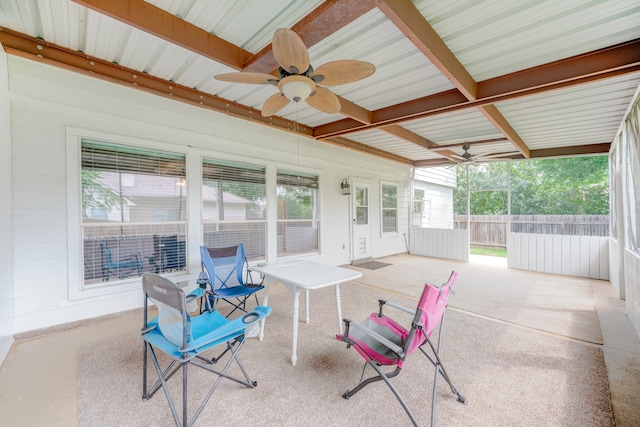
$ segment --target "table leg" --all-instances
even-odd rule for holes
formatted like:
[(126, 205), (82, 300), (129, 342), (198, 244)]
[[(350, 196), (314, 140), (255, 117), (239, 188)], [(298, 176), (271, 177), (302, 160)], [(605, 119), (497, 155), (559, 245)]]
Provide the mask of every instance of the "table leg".
[(309, 291), (307, 288), (305, 291), (306, 309), (306, 321), (307, 325), (310, 321), (309, 310)]
[(298, 326), (299, 304), (300, 288), (296, 287), (293, 289), (294, 297), (293, 315), (292, 319), (293, 323), (292, 348), (292, 354), (291, 359), (292, 365), (296, 366), (295, 365), (297, 361), (297, 346)]
[(339, 284), (335, 284), (336, 302), (336, 307), (338, 320), (339, 334), (343, 334), (343, 321), (341, 311), (341, 302)]
[[(269, 287), (268, 285), (264, 287), (264, 293), (262, 305), (264, 306), (268, 306), (268, 297)], [(264, 336), (264, 327), (266, 318), (263, 318), (260, 322), (260, 331), (259, 340), (262, 341)]]

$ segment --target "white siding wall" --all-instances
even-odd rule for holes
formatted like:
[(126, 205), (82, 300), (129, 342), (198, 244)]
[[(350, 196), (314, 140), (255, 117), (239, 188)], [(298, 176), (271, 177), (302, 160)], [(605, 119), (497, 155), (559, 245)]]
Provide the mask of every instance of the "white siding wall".
[(428, 201), (430, 212), (428, 221), (420, 222), (420, 215), (412, 213), (413, 217), (412, 226), (416, 227), (435, 228), (453, 228), (453, 189), (450, 187), (424, 182), (414, 181), (413, 188), (416, 189), (424, 190), (424, 199)]
[(414, 179), (452, 188), (456, 187), (456, 167), (434, 167), (432, 168), (417, 168), (414, 172)]
[[(265, 165), (272, 174), (279, 167), (319, 173), (321, 189), (321, 252), (317, 259), (328, 264), (339, 265), (349, 263), (349, 198), (341, 195), (339, 184), (345, 176), (361, 176), (372, 182), (372, 245), (374, 258), (407, 251), (404, 239), (408, 229), (408, 206), (410, 198), (410, 169), (405, 165), (386, 161), (291, 135), (221, 114), (9, 55), (8, 62), (13, 158), (13, 282), (3, 281), (4, 297), (14, 292), (14, 333), (124, 310), (140, 306), (142, 301), (138, 282), (122, 287), (120, 292), (78, 292), (82, 266), (79, 247), (78, 200), (76, 177), (80, 174), (74, 150), (81, 136), (184, 152), (188, 163), (197, 167), (200, 155)], [(381, 236), (380, 230), (379, 181), (398, 183), (399, 189), (399, 230), (397, 234)], [(196, 259), (200, 224), (190, 223), (189, 266), (193, 270), (200, 262)], [(194, 189), (189, 201), (190, 216), (199, 217), (199, 189)], [(269, 258), (274, 260), (274, 242), (269, 241)], [(197, 177), (199, 172), (192, 168), (187, 174)], [(5, 229), (11, 218), (2, 218)], [(1, 157), (8, 158), (6, 146)], [(2, 114), (2, 120), (6, 121), (8, 114)]]
[(640, 257), (629, 250), (625, 249), (624, 254), (624, 259), (626, 291), (625, 305), (627, 312), (627, 314), (639, 336), (640, 336)]
[(12, 246), (12, 229), (11, 225), (12, 219), (11, 199), (12, 195), (11, 188), (12, 177), (11, 162), (11, 123), (8, 87), (7, 58), (4, 50), (0, 44), (0, 183), (0, 198), (1, 202), (0, 207), (0, 363), (8, 352), (13, 341), (12, 335), (13, 325)]
[[(453, 228), (453, 190), (456, 186), (456, 179), (455, 168), (440, 167), (434, 168), (418, 168), (414, 170), (413, 189), (419, 189), (424, 191), (424, 197), (429, 207), (429, 218), (422, 218), (417, 214), (413, 214), (413, 209), (410, 210), (412, 217), (411, 225), (414, 227), (441, 228), (446, 229)], [(414, 193), (412, 189), (410, 196), (413, 198)]]
[(609, 238), (594, 236), (575, 236), (553, 235), (518, 233), (508, 233), (507, 247), (508, 259), (508, 267), (533, 271), (605, 280), (609, 279)]
[(414, 227), (412, 231), (410, 254), (439, 258), (458, 260), (467, 262), (469, 259), (469, 241), (467, 230), (449, 229), (421, 228)]

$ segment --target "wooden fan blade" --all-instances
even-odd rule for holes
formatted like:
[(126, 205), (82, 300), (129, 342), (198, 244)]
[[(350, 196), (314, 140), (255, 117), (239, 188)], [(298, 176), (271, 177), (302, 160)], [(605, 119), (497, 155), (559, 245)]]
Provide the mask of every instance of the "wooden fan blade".
[(517, 151), (514, 151), (510, 152), (506, 152), (491, 154), (484, 155), (480, 155), (473, 159), (476, 161), (481, 161), (500, 158), (505, 157), (513, 156), (521, 154), (521, 153)]
[(375, 72), (375, 66), (368, 62), (352, 60), (341, 60), (330, 62), (319, 66), (314, 72), (311, 78), (317, 83), (326, 86), (334, 86), (354, 82), (365, 78), (371, 75)]
[(263, 106), (261, 113), (263, 117), (268, 117), (274, 115), (288, 104), (290, 100), (280, 92), (274, 95), (273, 95), (266, 100)]
[(292, 74), (302, 74), (308, 70), (310, 63), (308, 51), (300, 37), (292, 30), (282, 28), (275, 31), (272, 44), (272, 48), (274, 56), (277, 62), (283, 69)]
[(341, 108), (340, 102), (338, 98), (334, 93), (327, 89), (322, 87), (317, 86), (315, 92), (306, 99), (307, 104), (316, 109), (329, 114), (334, 114), (339, 112)]
[(219, 74), (214, 76), (215, 79), (220, 81), (240, 83), (255, 84), (277, 84), (278, 79), (272, 75), (268, 74), (259, 73), (243, 72), (238, 72), (234, 73)]

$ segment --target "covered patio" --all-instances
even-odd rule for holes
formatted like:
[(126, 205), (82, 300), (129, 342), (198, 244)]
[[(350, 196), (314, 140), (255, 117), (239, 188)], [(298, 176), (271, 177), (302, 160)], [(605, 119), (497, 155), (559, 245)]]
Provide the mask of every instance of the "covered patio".
[[(375, 300), (382, 296), (405, 303), (415, 302), (423, 281), (443, 282), (453, 268), (460, 273), (445, 324), (443, 353), (453, 380), (470, 401), (466, 407), (452, 401), (441, 384), (438, 411), (438, 425), (554, 425), (605, 426), (634, 426), (640, 421), (640, 343), (626, 315), (623, 302), (616, 297), (610, 282), (509, 269), (504, 259), (472, 255), (468, 263), (400, 254), (375, 260), (389, 265), (373, 270), (355, 267), (363, 272), (363, 278), (343, 285), (343, 315), (356, 317), (375, 309)], [(12, 425), (109, 425), (126, 420), (131, 423), (142, 422), (147, 409), (169, 416), (164, 396), (158, 395), (143, 404), (141, 400), (141, 342), (135, 338), (142, 322), (139, 309), (62, 327), (20, 334), (0, 373), (0, 405), (5, 421)], [(274, 324), (290, 329), (290, 293), (276, 283), (270, 293), (275, 309), (263, 342), (251, 340), (244, 356), (259, 384), (255, 391), (229, 385), (221, 389), (226, 398), (242, 399), (242, 406), (228, 411), (241, 414), (255, 425), (368, 425), (393, 421), (395, 425), (410, 424), (394, 400), (382, 410), (372, 408), (367, 402), (389, 392), (386, 388), (372, 389), (347, 401), (340, 398), (345, 387), (358, 380), (360, 361), (332, 337), (335, 327), (331, 288), (311, 293), (311, 324), (300, 323), (300, 361), (296, 367), (288, 363), (289, 344), (274, 337)], [(416, 412), (423, 423), (429, 419), (429, 383), (414, 383), (400, 376), (402, 392), (417, 393), (422, 406)], [(111, 375), (127, 361), (134, 367), (124, 378), (113, 376), (91, 392), (89, 378)], [(263, 401), (271, 394), (285, 396), (300, 392), (294, 404), (287, 398), (252, 410), (253, 394)], [(586, 373), (577, 371), (590, 357), (607, 378), (603, 384)], [(221, 403), (213, 399), (200, 421), (206, 425), (206, 415), (220, 417)], [(142, 409), (123, 412), (118, 395), (134, 401), (125, 403)], [(137, 345), (120, 354), (119, 342), (126, 337)], [(334, 408), (320, 418), (317, 412), (326, 399)], [(429, 382), (434, 372), (427, 366), (420, 375), (408, 371), (406, 376), (424, 375)], [(464, 366), (473, 367), (473, 375), (463, 375)], [(255, 358), (256, 352), (268, 358), (269, 364)], [(235, 415), (230, 415), (225, 425), (235, 425)], [(487, 347), (478, 337), (495, 344)], [(532, 353), (526, 352), (528, 344), (534, 344)], [(467, 343), (455, 342), (461, 335)], [(550, 387), (541, 394), (538, 387)], [(423, 362), (416, 353), (414, 362)], [(93, 367), (85, 367), (89, 357)], [(356, 291), (366, 287), (365, 294)]]
[[(252, 0), (10, 0), (0, 2), (0, 217), (0, 405), (9, 422), (19, 425), (122, 425), (144, 410), (166, 422), (155, 406), (142, 406), (137, 392), (141, 272), (158, 271), (173, 280), (193, 280), (201, 270), (199, 246), (246, 243), (254, 263), (303, 258), (334, 266), (351, 266), (370, 260), (391, 264), (378, 270), (366, 270), (362, 280), (345, 286), (344, 315), (356, 317), (370, 310), (378, 292), (412, 303), (424, 279), (440, 283), (453, 268), (460, 272), (458, 295), (453, 297), (450, 320), (453, 363), (458, 369), (503, 367), (479, 382), (473, 372), (460, 376), (472, 404), (458, 409), (443, 401), (442, 423), (530, 424), (544, 414), (541, 424), (638, 425), (638, 338), (640, 330), (640, 33), (638, 0), (442, 2), (423, 0), (295, 0), (260, 2)], [(452, 227), (453, 166), (488, 161), (514, 161), (584, 155), (609, 156), (612, 234), (593, 243), (582, 239), (568, 249), (547, 236), (513, 234), (509, 237), (523, 250), (510, 267), (427, 258), (436, 250), (468, 257), (468, 239)], [(252, 404), (255, 413), (275, 408), (271, 425), (340, 424), (334, 409), (343, 403), (334, 383), (312, 383), (338, 372), (350, 375), (349, 355), (333, 338), (336, 320), (319, 321), (326, 311), (319, 291), (311, 325), (303, 325), (314, 364), (293, 368), (285, 363), (288, 346), (276, 333), (288, 329), (286, 291), (281, 288), (272, 320), (274, 341), (252, 341), (250, 346), (268, 352), (275, 365), (269, 370), (255, 357), (256, 375), (274, 386)], [(310, 55), (306, 71), (277, 60), (276, 30), (285, 28), (298, 53)], [(319, 89), (303, 101), (287, 95), (277, 85), (289, 77)], [(302, 395), (311, 412), (302, 414), (268, 399), (291, 389), (290, 402)], [(349, 68), (348, 77), (323, 86), (322, 65), (339, 62), (325, 70)], [(136, 254), (125, 251), (130, 245), (138, 256), (126, 275), (111, 272), (111, 267)], [(414, 223), (416, 200), (429, 206), (432, 222)], [(556, 264), (599, 274), (580, 277), (557, 276)], [(598, 371), (595, 390), (572, 382)], [(378, 413), (358, 406), (358, 398), (347, 403), (352, 416)], [(374, 66), (376, 72), (358, 80), (353, 77), (363, 62)], [(520, 356), (501, 361), (513, 344), (523, 344)], [(562, 381), (546, 376), (561, 365)], [(369, 418), (362, 422), (392, 424), (394, 420)], [(299, 381), (280, 384), (293, 371)], [(325, 400), (304, 394), (321, 389)], [(319, 388), (296, 389), (309, 381)], [(235, 72), (245, 77), (215, 79)], [(126, 354), (120, 366), (111, 357)], [(311, 402), (335, 405), (312, 408)]]

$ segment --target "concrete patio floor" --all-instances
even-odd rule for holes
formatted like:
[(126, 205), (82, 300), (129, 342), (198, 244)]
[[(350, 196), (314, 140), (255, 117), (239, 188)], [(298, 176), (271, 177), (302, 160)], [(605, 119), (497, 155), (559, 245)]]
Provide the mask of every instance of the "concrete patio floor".
[[(140, 310), (136, 310), (19, 335), (10, 352), (0, 368), (0, 411), (3, 425), (20, 426), (78, 426), (77, 356), (77, 349), (86, 343), (102, 340), (129, 331), (139, 330), (141, 323)], [(473, 278), (473, 286), (488, 298), (494, 295), (497, 301), (503, 291), (498, 285), (506, 280), (517, 283), (522, 291), (536, 285), (536, 281), (552, 281), (560, 287), (564, 281), (579, 282), (591, 291), (591, 298), (597, 314), (603, 344), (584, 343), (602, 348), (608, 373), (613, 413), (617, 426), (640, 426), (640, 340), (625, 313), (624, 301), (618, 299), (610, 282), (519, 271), (506, 268), (506, 260), (489, 257), (472, 257), (469, 263), (432, 259), (402, 254), (377, 260), (393, 264), (418, 260), (431, 276), (440, 277), (455, 268), (461, 280), (460, 293), (470, 285), (462, 278)], [(413, 294), (416, 286), (422, 286), (413, 276), (424, 273), (413, 270), (405, 272), (404, 277), (396, 277), (394, 286), (378, 279), (374, 271), (364, 271), (360, 282), (403, 293)], [(511, 304), (517, 304), (519, 300), (516, 292)], [(513, 323), (516, 327), (532, 327), (520, 325)]]

